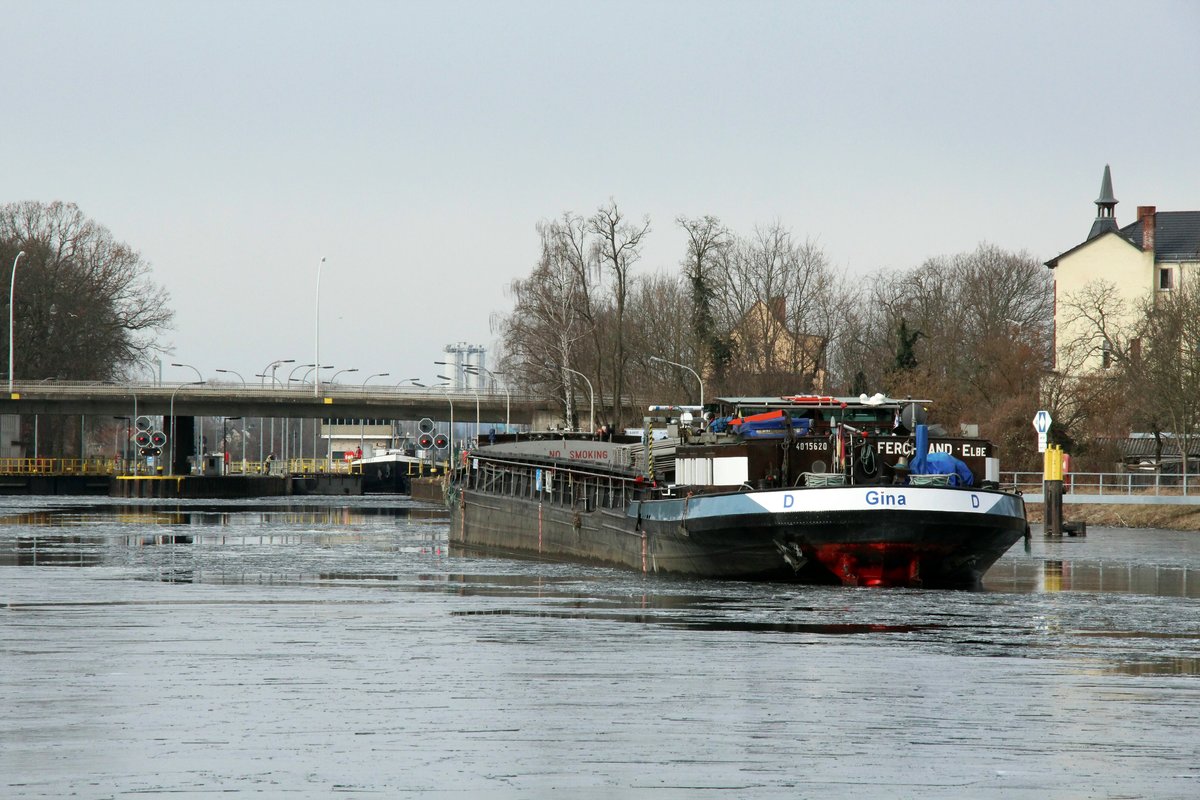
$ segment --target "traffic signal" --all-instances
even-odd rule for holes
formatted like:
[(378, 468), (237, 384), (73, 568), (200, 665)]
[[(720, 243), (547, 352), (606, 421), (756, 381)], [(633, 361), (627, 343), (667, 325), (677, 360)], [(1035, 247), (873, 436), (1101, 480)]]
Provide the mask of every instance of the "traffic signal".
[(434, 440), (432, 436), (428, 433), (422, 433), (418, 439), (418, 446), (423, 449), (429, 449), (433, 446)]
[(438, 449), (445, 449), (448, 445), (448, 437), (444, 434), (438, 433), (433, 440), (433, 445)]
[(143, 450), (151, 444), (151, 438), (149, 433), (145, 431), (139, 431), (134, 437), (135, 443)]
[(155, 431), (150, 434), (149, 443), (156, 447), (160, 448), (166, 444), (167, 440), (166, 434), (161, 431)]

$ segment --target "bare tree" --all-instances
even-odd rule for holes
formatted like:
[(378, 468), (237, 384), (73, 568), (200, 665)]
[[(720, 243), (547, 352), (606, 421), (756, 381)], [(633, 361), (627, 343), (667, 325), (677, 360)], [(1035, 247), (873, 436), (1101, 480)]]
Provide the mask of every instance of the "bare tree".
[(526, 384), (560, 396), (563, 401), (565, 420), (572, 424), (575, 419), (572, 384), (563, 368), (573, 369), (575, 344), (588, 333), (592, 322), (587, 311), (587, 297), (578, 280), (577, 267), (570, 237), (560, 222), (542, 222), (536, 226), (542, 247), (539, 259), (528, 279), (515, 279), (509, 287), (515, 305), (511, 314), (493, 318), (493, 330), (500, 334), (504, 343), (504, 369), (515, 375), (519, 375)]
[(1125, 397), (1134, 398), (1135, 420), (1149, 427), (1160, 441), (1160, 458), (1162, 454), (1161, 432), (1169, 432), (1174, 441), (1174, 451), (1179, 454), (1181, 470), (1186, 481), (1190, 443), (1200, 434), (1200, 294), (1184, 283), (1175, 290), (1160, 293), (1139, 305), (1140, 313), (1126, 348), (1115, 350), (1113, 355), (1124, 378)]
[(622, 423), (624, 376), (627, 360), (625, 344), (625, 308), (632, 278), (630, 274), (631, 267), (640, 259), (642, 241), (650, 230), (650, 221), (647, 216), (640, 225), (627, 222), (614, 200), (610, 200), (609, 204), (600, 208), (589, 220), (588, 229), (597, 238), (593, 251), (596, 261), (611, 277), (614, 303), (613, 392), (610, 418), (619, 429)]
[(841, 323), (845, 307), (841, 283), (818, 246), (812, 242), (796, 243), (788, 230), (776, 222), (770, 226), (757, 228), (750, 239), (738, 238), (733, 245), (718, 252), (716, 276), (719, 281), (716, 306), (719, 323), (735, 345), (736, 359), (729, 371), (729, 382), (738, 384), (743, 391), (779, 393), (810, 390), (822, 385), (826, 348)]
[(715, 216), (707, 215), (697, 218), (678, 217), (676, 221), (688, 234), (688, 252), (682, 263), (691, 298), (692, 320), (697, 349), (701, 354), (700, 368), (709, 367), (715, 380), (720, 384), (732, 353), (732, 342), (718, 330), (715, 322), (714, 299), (716, 292), (716, 275), (720, 267), (722, 253), (733, 245), (733, 235)]
[(652, 403), (679, 402), (699, 403), (699, 386), (692, 374), (684, 370), (648, 361), (650, 356), (656, 356), (687, 365), (695, 365), (699, 373), (703, 355), (699, 353), (693, 327), (694, 315), (686, 277), (659, 272), (649, 275), (638, 281), (630, 296), (627, 314), (629, 320), (627, 342), (631, 355), (628, 371), (630, 404), (636, 408)]
[(75, 204), (24, 202), (0, 206), (0, 258), (8, 268), (2, 277), (11, 281), (11, 265), (18, 250), (26, 254), (20, 263), (13, 312), (16, 339), (23, 344), (16, 352), (15, 374), (35, 378), (53, 377), (107, 381), (124, 376), (165, 350), (157, 337), (170, 326), (173, 316), (166, 291), (151, 280), (150, 267), (129, 245), (116, 241), (107, 228), (87, 218)]

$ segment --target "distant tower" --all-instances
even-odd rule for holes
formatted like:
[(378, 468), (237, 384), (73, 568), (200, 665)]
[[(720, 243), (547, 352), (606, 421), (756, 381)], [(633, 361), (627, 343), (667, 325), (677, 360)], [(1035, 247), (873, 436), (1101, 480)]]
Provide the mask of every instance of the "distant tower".
[[(477, 390), (483, 388), (486, 374), (482, 368), (486, 368), (486, 348), (478, 345), (470, 345), (464, 342), (459, 342), (444, 346), (444, 353), (453, 356), (452, 363), (453, 372), (449, 375), (453, 380), (453, 389), (460, 390), (473, 388)], [(481, 369), (470, 371), (465, 369), (470, 365)]]
[(1090, 240), (1108, 231), (1118, 232), (1118, 227), (1115, 217), (1115, 206), (1118, 202), (1114, 196), (1109, 165), (1105, 165), (1100, 192), (1100, 196), (1094, 201), (1097, 206), (1097, 217), (1094, 221), (1087, 239)]

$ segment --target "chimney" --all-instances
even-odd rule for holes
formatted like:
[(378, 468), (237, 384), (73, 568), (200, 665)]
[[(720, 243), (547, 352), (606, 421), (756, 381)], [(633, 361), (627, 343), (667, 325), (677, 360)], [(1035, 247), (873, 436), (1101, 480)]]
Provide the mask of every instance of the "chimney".
[(1137, 211), (1138, 222), (1141, 223), (1142, 237), (1142, 251), (1153, 252), (1155, 248), (1156, 206), (1138, 206)]

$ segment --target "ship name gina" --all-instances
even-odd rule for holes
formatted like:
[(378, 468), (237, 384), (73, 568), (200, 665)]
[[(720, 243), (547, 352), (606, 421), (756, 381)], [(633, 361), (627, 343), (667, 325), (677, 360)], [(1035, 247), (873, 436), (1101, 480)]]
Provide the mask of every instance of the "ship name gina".
[(907, 506), (906, 497), (903, 493), (874, 490), (871, 490), (866, 493), (865, 498), (867, 505), (874, 506)]

